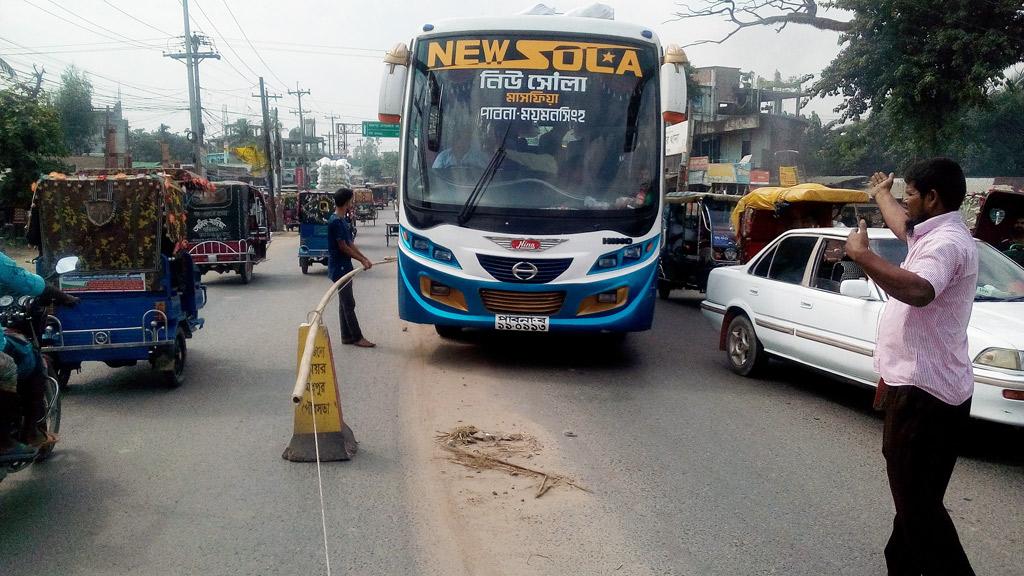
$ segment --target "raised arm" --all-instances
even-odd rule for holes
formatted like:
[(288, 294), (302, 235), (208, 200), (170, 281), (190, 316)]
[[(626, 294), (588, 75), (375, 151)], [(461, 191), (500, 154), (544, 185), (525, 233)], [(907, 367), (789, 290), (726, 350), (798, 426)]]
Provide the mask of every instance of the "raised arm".
[(906, 229), (907, 215), (905, 210), (891, 193), (894, 178), (894, 174), (890, 173), (887, 175), (881, 172), (876, 172), (870, 179), (872, 188), (869, 192), (874, 198), (879, 207), (886, 225), (899, 239), (906, 241)]

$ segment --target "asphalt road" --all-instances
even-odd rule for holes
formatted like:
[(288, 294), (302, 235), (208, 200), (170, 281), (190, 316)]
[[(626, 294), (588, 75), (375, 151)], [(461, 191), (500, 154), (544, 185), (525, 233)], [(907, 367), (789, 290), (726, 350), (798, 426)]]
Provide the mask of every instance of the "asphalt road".
[[(655, 329), (617, 344), (589, 338), (470, 335), (458, 341), (442, 341), (430, 329), (397, 320), (394, 266), (382, 266), (357, 278), (356, 293), (364, 333), (380, 347), (361, 351), (338, 343), (336, 316), (330, 316), (337, 360), (345, 374), (341, 388), (346, 416), (361, 444), (354, 461), (323, 465), (327, 545), (334, 574), (576, 574), (799, 575), (884, 573), (881, 550), (888, 535), (892, 512), (880, 449), (881, 419), (870, 410), (871, 393), (779, 362), (759, 381), (731, 374), (698, 307), (699, 297), (682, 293), (658, 306)], [(297, 327), (328, 285), (322, 266), (303, 276), (297, 268), (295, 236), (279, 236), (249, 287), (233, 276), (208, 276), (207, 327), (189, 341), (188, 380), (179, 390), (165, 390), (153, 381), (147, 367), (111, 369), (99, 364), (74, 375), (65, 401), (61, 443), (52, 461), (8, 477), (0, 485), (0, 570), (1, 574), (326, 574), (316, 467), (280, 459), (291, 435)], [(1009, 575), (1024, 571), (1024, 432), (980, 423), (973, 428), (945, 499), (978, 574)], [(479, 505), (462, 491), (468, 483), (500, 482), (496, 474), (458, 480), (431, 442), (437, 430), (464, 422), (523, 429), (543, 440), (545, 465), (565, 471), (594, 491), (591, 495), (554, 489), (550, 496)], [(378, 226), (361, 228), (357, 242), (374, 259), (391, 253)]]

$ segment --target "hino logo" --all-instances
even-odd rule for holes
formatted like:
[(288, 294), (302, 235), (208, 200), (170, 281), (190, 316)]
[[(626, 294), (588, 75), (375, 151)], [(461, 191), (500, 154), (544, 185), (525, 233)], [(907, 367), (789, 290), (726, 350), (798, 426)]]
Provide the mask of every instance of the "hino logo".
[(512, 268), (512, 274), (518, 279), (522, 281), (529, 281), (536, 277), (539, 271), (536, 265), (529, 262), (517, 262)]
[(510, 249), (520, 251), (541, 251), (541, 245), (540, 241), (533, 239), (513, 239), (510, 243)]
[(607, 237), (602, 239), (602, 243), (606, 245), (630, 245), (634, 242), (632, 238)]

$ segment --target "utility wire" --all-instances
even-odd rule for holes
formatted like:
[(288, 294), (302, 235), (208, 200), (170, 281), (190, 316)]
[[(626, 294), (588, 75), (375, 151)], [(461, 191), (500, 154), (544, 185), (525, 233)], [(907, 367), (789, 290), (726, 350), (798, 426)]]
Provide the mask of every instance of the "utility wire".
[[(70, 14), (76, 18), (84, 22), (137, 45), (145, 46), (140, 42), (97, 24), (50, 0), (47, 0), (53, 5)], [(59, 15), (44, 8), (28, 0), (23, 0), (28, 4), (52, 16), (77, 27), (95, 34), (109, 38), (93, 29)]]
[[(282, 80), (266, 62), (250, 40), (231, 9), (226, 0), (222, 0), (222, 2), (228, 11), (245, 40), (264, 66), (274, 77), (274, 78), (284, 86), (289, 85)], [(226, 42), (229, 40), (226, 38), (221, 38)]]
[(233, 47), (225, 38), (226, 38), (217, 27), (213, 19), (210, 18), (197, 0), (193, 0), (193, 4), (199, 9), (202, 14), (210, 24), (219, 37), (245, 67), (256, 77), (261, 75), (253, 69), (238, 53)]
[(137, 22), (166, 36), (173, 36), (164, 31), (151, 25), (144, 21), (125, 11), (112, 3), (108, 0), (103, 0), (105, 4), (106, 4)]

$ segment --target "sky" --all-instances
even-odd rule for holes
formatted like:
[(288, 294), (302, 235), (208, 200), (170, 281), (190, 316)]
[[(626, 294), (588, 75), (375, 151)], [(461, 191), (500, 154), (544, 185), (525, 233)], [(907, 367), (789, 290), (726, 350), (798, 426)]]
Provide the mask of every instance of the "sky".
[[(292, 0), (288, 2), (257, 0), (189, 0), (192, 31), (211, 37), (222, 59), (208, 59), (199, 64), (207, 137), (218, 137), (225, 119), (230, 123), (242, 117), (259, 122), (258, 76), (263, 75), (271, 93), (283, 96), (270, 102), (278, 107), (284, 126), (298, 126), (297, 99), (287, 91), (310, 90), (302, 99), (303, 110), (317, 119), (317, 132), (326, 133), (332, 113), (346, 123), (376, 120), (378, 90), (385, 51), (398, 42), (408, 42), (425, 24), (453, 17), (513, 15), (537, 3), (528, 1), (468, 0), (397, 1), (393, 0)], [(55, 90), (61, 72), (71, 63), (88, 72), (94, 87), (94, 106), (112, 105), (119, 95), (132, 128), (156, 129), (161, 123), (180, 133), (189, 127), (186, 69), (183, 64), (162, 54), (181, 51), (184, 22), (181, 0), (0, 0), (0, 55), (23, 76), (29, 76), (34, 66), (45, 68), (44, 87)], [(777, 70), (784, 77), (818, 73), (839, 53), (838, 33), (791, 25), (780, 34), (758, 26), (743, 30), (724, 43), (686, 47), (688, 57), (695, 66), (730, 66), (771, 78)], [(733, 28), (718, 18), (675, 20), (673, 14), (681, 9), (676, 2), (657, 0), (607, 0), (617, 19), (651, 27), (664, 45), (721, 39)], [(835, 100), (813, 101), (804, 112), (815, 111), (826, 120), (834, 118)], [(592, 2), (549, 0), (546, 4), (563, 12)], [(844, 19), (843, 14), (834, 11), (823, 15)]]

